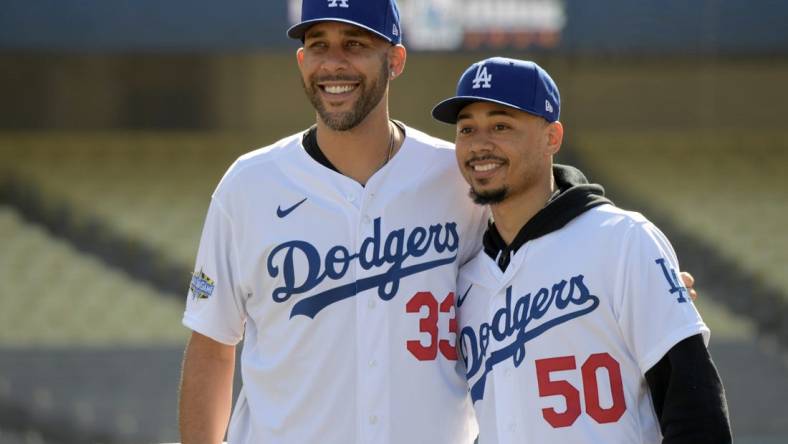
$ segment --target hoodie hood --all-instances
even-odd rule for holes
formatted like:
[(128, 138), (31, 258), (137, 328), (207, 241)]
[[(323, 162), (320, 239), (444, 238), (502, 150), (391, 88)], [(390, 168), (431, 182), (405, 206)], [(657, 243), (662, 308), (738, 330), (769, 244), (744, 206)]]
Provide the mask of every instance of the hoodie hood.
[(504, 271), (508, 266), (511, 256), (523, 245), (527, 242), (563, 228), (569, 222), (594, 207), (605, 204), (613, 204), (604, 195), (604, 189), (601, 185), (589, 183), (584, 174), (579, 170), (570, 166), (555, 164), (552, 169), (558, 190), (545, 207), (531, 218), (518, 233), (511, 244), (507, 246), (494, 224), (490, 223), (483, 239), (483, 247), (486, 254), (498, 263), (499, 268)]

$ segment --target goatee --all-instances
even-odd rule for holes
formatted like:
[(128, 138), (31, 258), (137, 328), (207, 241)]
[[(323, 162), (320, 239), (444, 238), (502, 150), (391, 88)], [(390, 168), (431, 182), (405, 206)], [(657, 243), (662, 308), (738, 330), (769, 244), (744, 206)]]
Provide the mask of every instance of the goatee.
[(482, 205), (486, 205), (495, 204), (503, 202), (506, 198), (508, 194), (508, 188), (504, 187), (499, 189), (483, 192), (479, 192), (471, 188), (469, 192), (469, 195), (476, 204)]

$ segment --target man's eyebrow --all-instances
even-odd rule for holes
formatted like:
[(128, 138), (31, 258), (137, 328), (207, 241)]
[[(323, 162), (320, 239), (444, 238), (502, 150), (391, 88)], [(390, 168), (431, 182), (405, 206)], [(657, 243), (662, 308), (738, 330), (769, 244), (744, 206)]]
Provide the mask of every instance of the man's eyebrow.
[(322, 37), (326, 34), (324, 30), (309, 30), (304, 34), (304, 38), (318, 38)]
[(488, 116), (495, 116), (499, 115), (511, 117), (515, 117), (513, 116), (515, 115), (508, 110), (504, 109), (501, 109), (497, 110), (493, 110), (487, 113)]
[(373, 35), (368, 31), (362, 29), (356, 28), (349, 28), (342, 30), (342, 34), (346, 36), (355, 37), (372, 37)]

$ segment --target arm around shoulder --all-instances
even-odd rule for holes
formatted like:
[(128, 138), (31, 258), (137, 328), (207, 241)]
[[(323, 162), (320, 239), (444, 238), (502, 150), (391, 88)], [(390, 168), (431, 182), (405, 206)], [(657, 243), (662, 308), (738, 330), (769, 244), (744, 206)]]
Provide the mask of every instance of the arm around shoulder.
[(218, 342), (197, 332), (193, 332), (185, 351), (183, 363), (179, 400), (179, 425), (182, 444), (215, 444), (223, 441), (231, 410), (233, 379), (235, 363), (235, 347)]

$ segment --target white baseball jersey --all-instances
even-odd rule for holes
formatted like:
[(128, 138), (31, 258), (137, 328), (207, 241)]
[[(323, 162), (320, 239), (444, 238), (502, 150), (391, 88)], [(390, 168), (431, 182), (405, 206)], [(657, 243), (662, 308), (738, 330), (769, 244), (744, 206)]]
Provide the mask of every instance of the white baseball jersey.
[(227, 172), (213, 195), (202, 237), (183, 322), (192, 329), (227, 345), (237, 344), (243, 337), (242, 366), (243, 388), (230, 422), (229, 443), (471, 443), (478, 432), (456, 346), (455, 290), (458, 268), (478, 252), (486, 218), (484, 209), (469, 202), (466, 185), (458, 173), (452, 145), (406, 127), (406, 138), (399, 152), (363, 186), (315, 161), (303, 148), (301, 133), (241, 157)]
[(708, 344), (709, 331), (700, 318), (678, 276), (678, 265), (673, 249), (662, 233), (641, 215), (605, 204), (584, 212), (561, 229), (525, 243), (513, 256), (505, 273), (483, 252), (461, 269), (458, 290), (461, 354), (466, 363), (468, 381), (480, 429), (480, 444), (583, 443), (628, 444), (661, 443), (661, 432), (644, 375), (678, 342), (701, 332)]

